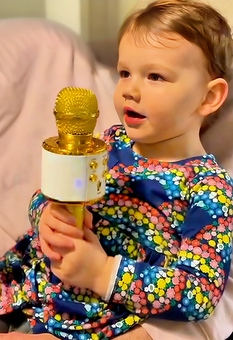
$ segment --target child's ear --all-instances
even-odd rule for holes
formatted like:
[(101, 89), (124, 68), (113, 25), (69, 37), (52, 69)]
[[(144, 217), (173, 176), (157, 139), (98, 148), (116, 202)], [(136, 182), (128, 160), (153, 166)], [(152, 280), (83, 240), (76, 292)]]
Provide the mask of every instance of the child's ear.
[(208, 85), (207, 92), (204, 100), (202, 103), (199, 111), (202, 116), (206, 116), (218, 110), (222, 105), (226, 99), (228, 94), (228, 83), (222, 78), (218, 78), (209, 82)]

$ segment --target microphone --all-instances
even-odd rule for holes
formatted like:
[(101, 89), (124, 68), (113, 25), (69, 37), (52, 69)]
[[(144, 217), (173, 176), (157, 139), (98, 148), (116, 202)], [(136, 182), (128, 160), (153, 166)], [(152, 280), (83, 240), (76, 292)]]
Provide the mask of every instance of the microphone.
[(41, 187), (42, 193), (49, 199), (58, 204), (64, 204), (71, 213), (75, 216), (77, 227), (83, 229), (83, 224), (85, 206), (92, 204), (105, 195), (105, 182), (107, 171), (108, 156), (107, 151), (107, 147), (104, 141), (93, 137), (93, 133), (99, 113), (97, 99), (94, 93), (88, 89), (71, 87), (68, 87), (61, 90), (58, 94), (55, 103), (54, 113), (59, 136), (51, 137), (43, 141), (42, 146)]

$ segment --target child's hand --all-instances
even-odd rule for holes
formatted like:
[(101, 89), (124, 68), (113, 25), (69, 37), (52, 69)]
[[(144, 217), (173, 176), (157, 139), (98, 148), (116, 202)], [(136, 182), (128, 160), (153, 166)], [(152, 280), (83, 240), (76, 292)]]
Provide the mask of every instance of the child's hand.
[[(39, 234), (41, 245), (42, 250), (45, 255), (51, 260), (59, 260), (61, 257), (61, 252), (64, 250), (70, 250), (74, 249), (73, 239), (82, 238), (83, 236), (83, 231), (75, 227), (75, 223), (76, 225), (75, 219), (63, 206), (58, 204), (50, 203), (44, 210), (41, 216), (39, 227)], [(86, 227), (91, 228), (92, 226), (92, 216), (90, 212), (86, 211), (85, 216), (84, 223)], [(56, 252), (54, 249), (56, 246)]]
[[(111, 274), (114, 264), (114, 258), (107, 255), (101, 245), (97, 236), (88, 228), (84, 228), (84, 235), (83, 239), (79, 238), (74, 239), (74, 249), (72, 250), (63, 248), (60, 260), (51, 261), (51, 270), (63, 283), (70, 285), (93, 290), (97, 294), (103, 297), (106, 296)], [(53, 249), (57, 250), (55, 246)]]

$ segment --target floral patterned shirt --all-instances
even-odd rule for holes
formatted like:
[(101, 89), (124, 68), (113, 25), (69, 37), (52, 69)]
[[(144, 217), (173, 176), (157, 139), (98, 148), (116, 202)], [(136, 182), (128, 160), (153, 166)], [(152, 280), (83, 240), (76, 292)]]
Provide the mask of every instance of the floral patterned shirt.
[(112, 255), (121, 254), (122, 258), (112, 292), (110, 300), (116, 303), (125, 305), (128, 310), (140, 316), (155, 316), (174, 320), (195, 321), (207, 318), (212, 313), (222, 294), (226, 283), (230, 268), (232, 248), (233, 208), (232, 180), (227, 172), (218, 166), (213, 155), (206, 155), (174, 162), (161, 162), (157, 160), (145, 159), (132, 151), (132, 143), (121, 126), (115, 126), (104, 134), (110, 150), (109, 171), (106, 194), (105, 198), (93, 206), (93, 211), (104, 218), (96, 225), (99, 237), (107, 252)]
[[(108, 255), (120, 257), (120, 263), (113, 281), (108, 301), (103, 300), (92, 292), (64, 286), (50, 271), (49, 262), (40, 251), (37, 228), (41, 213), (47, 202), (41, 192), (37, 192), (32, 199), (29, 211), (32, 228), (4, 258), (2, 282), (8, 282), (8, 286), (3, 286), (5, 299), (0, 306), (0, 312), (5, 313), (20, 307), (31, 311), (31, 324), (34, 332), (38, 333), (47, 331), (62, 339), (105, 339), (114, 337), (126, 331), (146, 318), (152, 317), (184, 321), (196, 321), (208, 318), (218, 303), (225, 288), (230, 268), (232, 249), (233, 209), (233, 182), (225, 170), (218, 165), (213, 155), (203, 155), (175, 162), (162, 162), (152, 159), (146, 159), (135, 153), (132, 149), (133, 142), (128, 138), (123, 127), (119, 125), (107, 130), (103, 137), (109, 148), (109, 169), (105, 197), (90, 207), (94, 216), (95, 230), (103, 247)], [(24, 274), (16, 282), (12, 273), (13, 263), (18, 263)], [(6, 273), (6, 266), (12, 270)]]

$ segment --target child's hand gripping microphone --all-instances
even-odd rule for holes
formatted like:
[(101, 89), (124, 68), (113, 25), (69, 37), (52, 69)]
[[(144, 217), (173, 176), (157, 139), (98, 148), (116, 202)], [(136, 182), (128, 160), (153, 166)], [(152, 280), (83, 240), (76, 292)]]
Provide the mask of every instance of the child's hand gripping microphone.
[(56, 99), (54, 111), (58, 132), (58, 136), (49, 138), (44, 141), (42, 147), (42, 165), (41, 188), (43, 194), (51, 200), (61, 204), (65, 204), (70, 212), (76, 217), (76, 223), (79, 228), (83, 228), (84, 211), (84, 207), (93, 203), (104, 195), (105, 191), (105, 179), (107, 171), (107, 162), (108, 160), (106, 144), (99, 139), (93, 137), (93, 133), (99, 114), (97, 100), (95, 95), (92, 91), (81, 88), (68, 87), (60, 91)]

